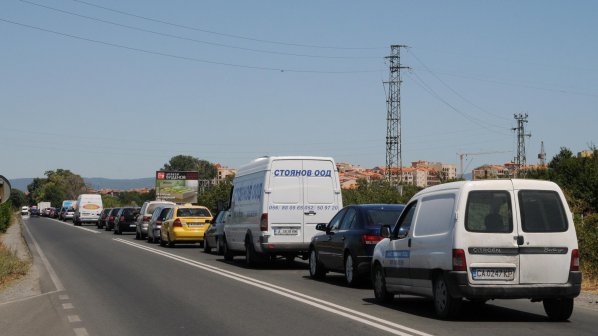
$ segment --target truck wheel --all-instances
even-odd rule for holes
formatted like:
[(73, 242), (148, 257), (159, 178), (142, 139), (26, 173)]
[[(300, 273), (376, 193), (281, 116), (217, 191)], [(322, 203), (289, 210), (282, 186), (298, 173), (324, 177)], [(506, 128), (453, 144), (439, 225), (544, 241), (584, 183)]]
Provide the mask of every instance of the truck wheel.
[(568, 320), (571, 315), (573, 311), (574, 303), (574, 298), (558, 298), (556, 299), (544, 299), (543, 302), (544, 309), (550, 321), (564, 321)]
[(246, 237), (245, 241), (246, 259), (246, 264), (249, 266), (255, 266), (263, 262), (263, 258), (255, 251), (255, 248), (249, 237)]
[(434, 303), (435, 309), (437, 316), (443, 319), (448, 319), (456, 317), (460, 311), (462, 300), (461, 298), (455, 298), (451, 297), (448, 288), (445, 277), (443, 275), (439, 275), (434, 279), (433, 288)]
[(387, 291), (384, 273), (382, 268), (380, 264), (376, 263), (373, 270), (372, 275), (372, 279), (374, 292), (376, 301), (380, 303), (388, 303), (392, 302), (394, 298), (394, 294)]

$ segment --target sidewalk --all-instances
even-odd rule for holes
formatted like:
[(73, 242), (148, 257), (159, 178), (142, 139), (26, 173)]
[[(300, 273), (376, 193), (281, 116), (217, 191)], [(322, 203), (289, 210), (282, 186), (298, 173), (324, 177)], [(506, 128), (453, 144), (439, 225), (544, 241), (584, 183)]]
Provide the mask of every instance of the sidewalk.
[[(3, 303), (41, 294), (41, 291), (39, 281), (39, 272), (32, 262), (28, 273), (20, 279), (9, 284), (8, 287), (0, 289), (0, 303)], [(10, 226), (5, 234), (0, 235), (0, 240), (7, 249), (14, 251), (19, 258), (23, 260), (33, 260), (28, 247), (22, 235), (21, 229), (22, 229), (22, 219), (18, 218), (16, 222)]]

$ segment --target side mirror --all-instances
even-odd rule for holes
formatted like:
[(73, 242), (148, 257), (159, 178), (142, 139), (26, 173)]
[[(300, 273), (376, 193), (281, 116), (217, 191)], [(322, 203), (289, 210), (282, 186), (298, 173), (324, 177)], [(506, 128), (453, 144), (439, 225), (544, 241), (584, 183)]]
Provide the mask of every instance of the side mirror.
[(382, 225), (380, 231), (380, 235), (384, 238), (391, 238), (392, 232), (392, 231), (389, 225)]
[(319, 231), (327, 231), (327, 223), (320, 223), (316, 224), (316, 225), (315, 229)]

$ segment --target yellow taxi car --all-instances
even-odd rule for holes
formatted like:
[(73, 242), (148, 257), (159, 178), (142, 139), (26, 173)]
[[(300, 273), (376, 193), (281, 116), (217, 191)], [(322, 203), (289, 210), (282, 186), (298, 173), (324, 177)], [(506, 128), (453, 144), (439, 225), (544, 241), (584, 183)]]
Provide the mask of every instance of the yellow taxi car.
[(209, 209), (204, 206), (186, 204), (184, 205), (175, 205), (169, 212), (162, 223), (160, 234), (160, 245), (172, 247), (177, 243), (195, 243), (199, 242), (201, 246), (204, 241), (204, 233), (209, 227), (213, 217)]

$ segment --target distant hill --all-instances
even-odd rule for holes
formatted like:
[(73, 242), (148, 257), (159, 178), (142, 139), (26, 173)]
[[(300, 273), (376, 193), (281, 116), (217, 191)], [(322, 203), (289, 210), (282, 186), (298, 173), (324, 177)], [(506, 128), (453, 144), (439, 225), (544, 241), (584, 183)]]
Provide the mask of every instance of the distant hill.
[[(127, 179), (119, 179), (97, 178), (83, 178), (86, 184), (95, 189), (110, 189), (125, 190), (143, 188), (151, 188), (155, 187), (155, 177), (147, 177), (149, 178)], [(17, 179), (9, 180), (12, 188), (27, 192), (27, 185), (31, 184), (34, 178), (19, 178)]]

